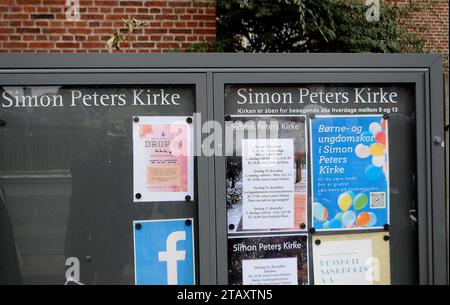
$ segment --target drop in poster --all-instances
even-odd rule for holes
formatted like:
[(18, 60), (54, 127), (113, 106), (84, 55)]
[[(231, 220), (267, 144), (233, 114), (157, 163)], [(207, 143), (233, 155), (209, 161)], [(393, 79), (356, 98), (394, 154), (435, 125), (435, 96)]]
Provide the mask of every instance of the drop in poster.
[(229, 234), (240, 233), (282, 231), (296, 231), (305, 230), (307, 219), (307, 180), (306, 135), (306, 125), (304, 116), (233, 116), (233, 120), (227, 128), (232, 131), (233, 139), (233, 151), (226, 156), (226, 191), (228, 230)]
[(308, 244), (307, 235), (304, 234), (300, 235), (277, 235), (267, 236), (229, 237), (228, 242), (228, 284), (233, 285), (304, 285), (308, 284)]
[(312, 226), (318, 230), (342, 230), (379, 228), (389, 223), (389, 178), (388, 119), (384, 119), (382, 115), (369, 115), (365, 116), (318, 116), (310, 120), (311, 134), (312, 182), (312, 192), (313, 204), (312, 208), (313, 222)]
[(380, 232), (378, 233), (346, 234), (344, 235), (326, 235), (314, 236), (312, 245), (313, 255), (314, 285), (386, 285), (390, 284), (390, 265), (389, 242), (389, 236), (388, 232)]
[(134, 202), (151, 201), (185, 201), (186, 195), (193, 199), (193, 147), (192, 143), (193, 139), (193, 128), (186, 121), (187, 117), (172, 117), (140, 116), (133, 119), (133, 155), (134, 189)]

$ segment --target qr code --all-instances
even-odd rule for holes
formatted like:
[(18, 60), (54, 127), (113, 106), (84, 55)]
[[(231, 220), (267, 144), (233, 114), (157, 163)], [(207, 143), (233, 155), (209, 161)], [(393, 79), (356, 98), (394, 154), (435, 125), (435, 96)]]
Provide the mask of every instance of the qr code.
[(375, 208), (373, 209), (380, 208), (385, 208), (386, 206), (386, 193), (384, 192), (371, 192), (370, 195), (370, 208)]

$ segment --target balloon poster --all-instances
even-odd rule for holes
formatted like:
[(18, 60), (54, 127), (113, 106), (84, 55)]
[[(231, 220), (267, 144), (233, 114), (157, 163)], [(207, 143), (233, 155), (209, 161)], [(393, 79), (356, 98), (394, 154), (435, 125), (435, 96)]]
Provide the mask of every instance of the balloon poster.
[(389, 181), (388, 136), (388, 120), (379, 115), (368, 115), (366, 116), (318, 116), (310, 121), (311, 134), (312, 182), (312, 205), (313, 227), (318, 230), (342, 230), (380, 228), (389, 223)]

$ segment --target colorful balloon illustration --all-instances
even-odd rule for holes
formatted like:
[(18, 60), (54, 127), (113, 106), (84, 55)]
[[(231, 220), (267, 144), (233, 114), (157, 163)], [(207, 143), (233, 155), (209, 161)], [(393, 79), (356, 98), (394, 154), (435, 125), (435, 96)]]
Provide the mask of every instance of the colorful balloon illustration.
[(323, 228), (326, 229), (330, 229), (331, 227), (330, 226), (331, 222), (327, 220), (327, 222), (326, 220), (323, 224)]
[(384, 146), (382, 144), (378, 143), (373, 143), (369, 148), (370, 154), (372, 154), (374, 156), (379, 156), (384, 155)]
[(328, 209), (326, 208), (324, 208), (324, 216), (323, 217), (325, 221), (328, 217)]
[(364, 227), (372, 227), (376, 224), (377, 220), (376, 214), (372, 212), (361, 212), (357, 217), (356, 222), (357, 226)]
[(375, 137), (376, 141), (384, 146), (386, 143), (386, 133), (384, 131), (380, 131), (380, 133), (379, 131)]
[(332, 219), (332, 220), (324, 222), (323, 228), (327, 229), (331, 229), (342, 228), (342, 222), (338, 219)]
[(372, 227), (375, 226), (376, 222), (377, 222), (377, 218), (376, 214), (372, 212), (368, 212), (369, 216), (370, 216), (370, 220), (368, 224), (367, 225), (368, 227)]
[(385, 156), (383, 155), (381, 156), (373, 156), (372, 159), (372, 164), (377, 167), (382, 167), (385, 163)]
[(372, 122), (369, 126), (369, 131), (375, 136), (380, 132), (382, 131), (382, 128), (380, 124), (376, 122)]
[(383, 175), (382, 170), (378, 167), (373, 165), (369, 165), (365, 170), (365, 174), (368, 180), (373, 181), (377, 180), (378, 179)]
[(346, 211), (348, 210), (352, 203), (352, 198), (350, 194), (348, 193), (342, 193), (338, 198), (338, 205), (341, 210), (345, 212)]
[(336, 212), (336, 216), (335, 214), (334, 219), (336, 219), (340, 221), (342, 220), (343, 213), (341, 212), (337, 213)]
[(368, 196), (364, 193), (360, 193), (355, 196), (353, 203), (355, 211), (358, 211), (362, 209), (367, 206), (368, 200)]
[(370, 151), (368, 146), (363, 144), (358, 144), (355, 148), (355, 153), (359, 158), (363, 158), (363, 159), (368, 157), (369, 155), (370, 157)]
[(386, 130), (387, 124), (387, 120), (383, 118), (382, 118), (380, 122), (381, 126), (383, 129), (384, 130)]
[(323, 221), (325, 221), (328, 217), (328, 211), (322, 204), (318, 202), (314, 202), (313, 207), (313, 214), (315, 219), (322, 222)]
[(382, 167), (383, 174), (387, 177), (388, 175), (388, 170), (386, 162), (385, 162)]
[(370, 216), (368, 212), (361, 212), (357, 217), (356, 221), (356, 225), (360, 227), (363, 227), (368, 225), (370, 221)]
[(356, 215), (354, 211), (348, 211), (343, 214), (342, 219), (341, 221), (343, 226), (346, 227), (353, 225), (356, 219)]

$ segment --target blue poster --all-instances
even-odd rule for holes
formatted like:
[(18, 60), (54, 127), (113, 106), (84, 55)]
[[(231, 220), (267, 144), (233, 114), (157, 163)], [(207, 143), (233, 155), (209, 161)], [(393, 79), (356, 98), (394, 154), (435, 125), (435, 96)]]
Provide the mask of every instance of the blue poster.
[(318, 230), (338, 230), (379, 228), (389, 223), (389, 171), (388, 148), (388, 120), (379, 115), (368, 115), (366, 116), (319, 116), (310, 120), (311, 134), (311, 149), (312, 169), (313, 227)]
[(191, 285), (195, 284), (194, 246), (193, 233), (193, 219), (171, 219), (169, 220), (135, 221), (134, 224), (135, 272), (135, 285)]

